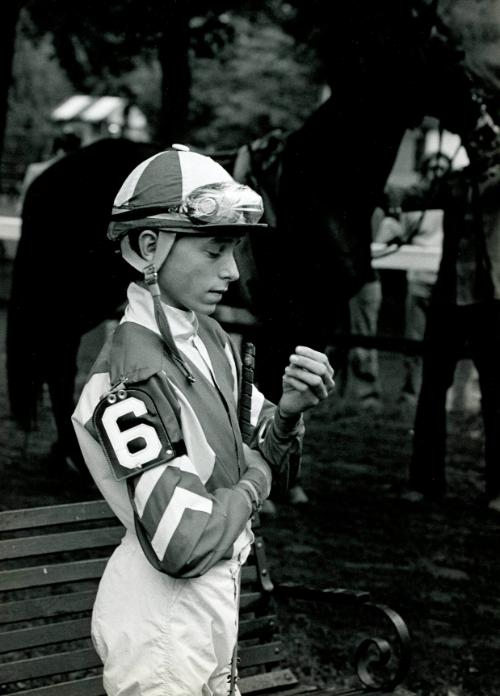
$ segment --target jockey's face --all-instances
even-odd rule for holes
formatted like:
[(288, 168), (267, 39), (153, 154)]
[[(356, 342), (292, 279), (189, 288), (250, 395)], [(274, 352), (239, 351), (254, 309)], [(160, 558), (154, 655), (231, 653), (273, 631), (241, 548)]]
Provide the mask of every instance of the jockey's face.
[(241, 237), (212, 237), (184, 235), (177, 238), (167, 258), (158, 273), (158, 280), (164, 302), (179, 309), (190, 310), (208, 315), (212, 314), (232, 281), (238, 279), (239, 275), (234, 254)]

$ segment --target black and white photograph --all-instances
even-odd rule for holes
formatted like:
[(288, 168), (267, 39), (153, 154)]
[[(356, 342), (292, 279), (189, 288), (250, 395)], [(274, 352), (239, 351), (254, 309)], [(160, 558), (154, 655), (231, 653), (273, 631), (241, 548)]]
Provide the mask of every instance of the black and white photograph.
[(4, 0), (0, 19), (0, 696), (500, 696), (500, 0), (107, 0)]

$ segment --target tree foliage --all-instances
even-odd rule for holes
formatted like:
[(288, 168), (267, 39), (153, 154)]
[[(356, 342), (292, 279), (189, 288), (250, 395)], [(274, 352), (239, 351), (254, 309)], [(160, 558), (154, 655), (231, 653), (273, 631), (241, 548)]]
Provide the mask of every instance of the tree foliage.
[(16, 35), (16, 29), (23, 0), (13, 0), (10, 2), (4, 3), (1, 10), (0, 37), (0, 149), (3, 144), (8, 108), (8, 94), (10, 85)]
[(29, 0), (27, 7), (31, 20), (31, 36), (35, 39), (50, 33), (61, 64), (76, 90), (87, 93), (126, 93), (133, 100), (137, 99), (136, 87), (130, 77), (138, 70), (159, 65), (159, 76), (160, 116), (156, 120), (156, 136), (161, 141), (183, 138), (187, 121), (191, 78), (189, 60), (189, 51), (209, 57), (230, 39), (232, 32), (230, 24), (219, 16), (229, 3), (217, 0), (208, 7), (206, 3), (156, 0), (111, 0), (104, 4), (95, 0), (74, 0), (70, 5), (63, 0)]
[(50, 37), (46, 37), (36, 46), (20, 32), (17, 37), (12, 85), (9, 95), (8, 140), (8, 150), (11, 156), (21, 161), (43, 159), (49, 156), (55, 130), (48, 117), (51, 109), (71, 93), (72, 87), (58, 63)]
[[(57, 76), (56, 61), (67, 76), (67, 96), (72, 91), (96, 94), (114, 94), (127, 96), (146, 113), (157, 141), (188, 140), (198, 145), (233, 147), (273, 127), (295, 129), (317, 105), (321, 84), (328, 82), (335, 93), (356, 103), (368, 93), (375, 106), (391, 100), (391, 92), (405, 86), (411, 71), (406, 61), (414, 61), (398, 30), (411, 7), (415, 12), (432, 4), (429, 0), (384, 0), (376, 4), (369, 0), (328, 3), (323, 0), (212, 0), (211, 4), (201, 0), (82, 0), (26, 0), (21, 32), (41, 51), (41, 66), (52, 67)], [(24, 69), (32, 75), (16, 73), (16, 79), (30, 83), (47, 99), (45, 113), (55, 106), (53, 99), (61, 93), (57, 89), (50, 98), (51, 80), (34, 78), (38, 73), (27, 62)], [(373, 82), (370, 61), (389, 56), (379, 70), (393, 78)], [(47, 45), (52, 45), (56, 59), (47, 62)], [(414, 92), (419, 95), (422, 85), (414, 84)], [(422, 34), (420, 43), (425, 49), (426, 39)], [(26, 89), (26, 100), (35, 102)], [(352, 80), (353, 62), (357, 80)], [(17, 97), (10, 102), (17, 108)], [(387, 92), (379, 92), (383, 83)], [(460, 0), (463, 5), (474, 0)]]
[[(274, 126), (290, 129), (296, 127), (317, 103), (319, 91), (318, 65), (311, 48), (298, 45), (283, 27), (291, 26), (292, 7), (273, 1), (254, 2), (218, 0), (210, 3), (155, 0), (110, 0), (105, 4), (96, 0), (27, 0), (20, 25), (14, 87), (11, 91), (11, 110), (9, 138), (26, 125), (33, 153), (40, 153), (40, 144), (47, 133), (47, 116), (58, 102), (73, 92), (126, 95), (146, 113), (156, 140), (163, 142), (184, 139), (201, 146), (234, 147)], [(21, 104), (23, 97), (34, 120), (29, 127)], [(39, 114), (47, 115), (43, 125)]]
[(233, 41), (224, 45), (217, 54), (206, 58), (193, 56), (192, 63), (193, 86), (190, 113), (190, 134), (195, 144), (213, 149), (234, 147), (255, 138), (272, 129), (279, 128), (289, 131), (299, 127), (306, 117), (318, 106), (323, 80), (321, 68), (313, 51), (305, 46), (298, 46), (290, 35), (263, 13), (256, 16), (232, 13), (230, 19), (234, 34)]

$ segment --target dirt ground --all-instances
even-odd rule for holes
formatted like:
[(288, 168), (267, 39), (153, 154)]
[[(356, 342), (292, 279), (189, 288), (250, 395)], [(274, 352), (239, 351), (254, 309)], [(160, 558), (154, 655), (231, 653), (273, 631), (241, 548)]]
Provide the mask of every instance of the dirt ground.
[[(303, 484), (310, 497), (310, 504), (301, 509), (280, 503), (276, 517), (263, 517), (273, 578), (298, 581), (311, 585), (336, 586), (370, 590), (375, 600), (390, 605), (405, 618), (413, 638), (413, 662), (405, 686), (422, 696), (497, 696), (500, 692), (500, 558), (498, 540), (500, 517), (479, 507), (477, 500), (482, 485), (482, 434), (480, 418), (476, 411), (449, 413), (449, 497), (442, 506), (416, 507), (399, 499), (398, 490), (404, 482), (411, 449), (412, 408), (403, 411), (394, 405), (395, 390), (401, 378), (401, 358), (382, 353), (383, 410), (377, 415), (354, 410), (341, 414), (335, 396), (308, 417)], [(93, 498), (96, 492), (52, 469), (48, 456), (55, 432), (47, 402), (42, 403), (38, 428), (27, 439), (9, 418), (5, 382), (5, 309), (0, 311), (1, 346), (0, 381), (1, 449), (0, 461), (1, 507), (6, 509)], [(341, 678), (350, 657), (345, 617), (331, 618), (320, 611), (311, 616), (303, 608), (285, 608), (285, 618), (291, 632), (289, 647), (298, 670), (308, 679)]]
[[(500, 695), (500, 618), (498, 538), (500, 519), (479, 507), (476, 500), (481, 489), (481, 428), (478, 416), (470, 415), (466, 422), (457, 414), (450, 415), (449, 497), (442, 506), (416, 507), (399, 499), (398, 488), (404, 483), (411, 446), (411, 417), (405, 418), (388, 403), (383, 413), (375, 417), (361, 414), (341, 419), (332, 419), (332, 405), (326, 404), (309, 417), (304, 484), (311, 497), (311, 505), (303, 513), (282, 505), (278, 518), (268, 521), (266, 535), (273, 539), (272, 556), (276, 575), (307, 583), (371, 590), (375, 600), (390, 605), (405, 618), (413, 637), (412, 667), (406, 685), (417, 693), (444, 696)], [(325, 639), (335, 641), (335, 626)], [(315, 626), (313, 634), (321, 630)]]

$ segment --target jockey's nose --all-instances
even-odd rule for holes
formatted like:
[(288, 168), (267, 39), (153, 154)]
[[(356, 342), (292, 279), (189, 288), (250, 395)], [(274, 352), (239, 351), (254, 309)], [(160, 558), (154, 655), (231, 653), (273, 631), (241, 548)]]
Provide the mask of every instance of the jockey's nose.
[(239, 278), (239, 272), (234, 254), (233, 252), (226, 254), (223, 258), (221, 267), (220, 276), (229, 282), (233, 282)]

